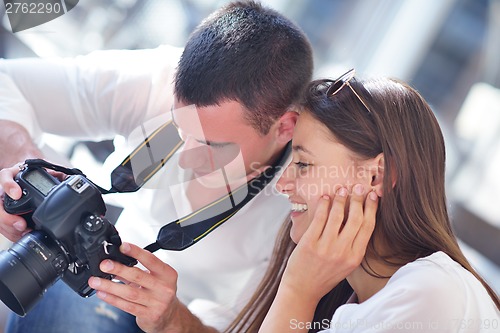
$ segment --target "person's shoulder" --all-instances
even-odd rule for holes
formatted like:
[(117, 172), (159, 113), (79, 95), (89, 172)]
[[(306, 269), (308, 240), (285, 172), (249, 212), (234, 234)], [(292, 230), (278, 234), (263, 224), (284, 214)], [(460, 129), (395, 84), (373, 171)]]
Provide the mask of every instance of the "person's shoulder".
[(437, 252), (429, 256), (418, 259), (402, 267), (392, 276), (384, 287), (367, 301), (368, 304), (379, 305), (382, 303), (387, 307), (399, 307), (404, 304), (415, 309), (427, 310), (447, 308), (452, 312), (461, 312), (462, 305), (467, 301), (467, 296), (469, 293), (465, 291), (469, 287), (464, 285), (464, 281), (469, 284), (467, 274), (471, 274), (448, 256), (442, 252)]
[(379, 311), (388, 316), (396, 316), (419, 320), (429, 320), (425, 324), (437, 323), (441, 327), (455, 327), (464, 320), (476, 321), (485, 318), (498, 318), (498, 312), (496, 307), (481, 282), (470, 272), (443, 252), (435, 252), (429, 256), (418, 259), (402, 267), (393, 275), (384, 288), (367, 302), (372, 301), (372, 308), (383, 309)]
[(468, 308), (476, 307), (490, 299), (486, 290), (479, 280), (470, 272), (443, 252), (435, 252), (429, 256), (418, 259), (400, 268), (390, 279), (386, 285), (379, 293), (379, 299), (390, 304), (406, 304), (418, 308), (427, 313), (434, 311), (443, 312), (459, 317)]
[(420, 258), (400, 268), (389, 281), (387, 285), (399, 286), (403, 286), (410, 291), (418, 291), (418, 294), (423, 295), (427, 294), (436, 296), (449, 294), (452, 295), (456, 294), (457, 288), (463, 288), (464, 281), (468, 280), (471, 273), (469, 272), (443, 252), (439, 251), (432, 254), (426, 257)]
[(448, 273), (450, 269), (455, 270), (461, 266), (451, 258), (444, 252), (438, 251), (428, 256), (420, 258), (401, 267), (394, 275), (397, 278), (406, 274), (410, 273), (421, 272), (427, 272), (431, 271), (435, 272)]
[(467, 301), (467, 293), (461, 292), (460, 273), (454, 272), (457, 268), (454, 261), (441, 251), (427, 257), (419, 259), (402, 267), (393, 275), (382, 289), (367, 300), (351, 309), (364, 314), (369, 317), (375, 317), (381, 320), (397, 319), (402, 321), (423, 320), (422, 318), (433, 318), (439, 321), (443, 318), (459, 318), (463, 315)]

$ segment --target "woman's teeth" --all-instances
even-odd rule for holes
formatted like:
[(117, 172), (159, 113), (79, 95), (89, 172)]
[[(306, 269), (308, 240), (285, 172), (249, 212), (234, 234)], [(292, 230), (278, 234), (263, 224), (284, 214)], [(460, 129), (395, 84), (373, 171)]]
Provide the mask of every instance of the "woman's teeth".
[(308, 210), (308, 206), (306, 204), (292, 203), (292, 209), (291, 207), (292, 212), (304, 212)]

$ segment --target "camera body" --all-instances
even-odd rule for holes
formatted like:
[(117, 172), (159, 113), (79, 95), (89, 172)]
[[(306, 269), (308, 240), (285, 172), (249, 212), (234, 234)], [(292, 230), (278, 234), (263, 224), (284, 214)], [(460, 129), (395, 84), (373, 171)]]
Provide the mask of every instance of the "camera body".
[(24, 217), (33, 231), (25, 235), (8, 250), (0, 253), (0, 296), (6, 305), (19, 315), (23, 316), (41, 297), (47, 288), (60, 278), (83, 298), (93, 294), (94, 290), (88, 286), (88, 280), (92, 275), (112, 280), (112, 275), (102, 272), (99, 268), (100, 261), (110, 259), (132, 267), (138, 262), (134, 259), (124, 255), (119, 251), (121, 240), (116, 229), (104, 216), (106, 208), (100, 192), (95, 185), (82, 175), (73, 175), (61, 182), (40, 167), (27, 167), (20, 171), (15, 178), (22, 190), (22, 197), (17, 201), (5, 195), (4, 208), (6, 212)]

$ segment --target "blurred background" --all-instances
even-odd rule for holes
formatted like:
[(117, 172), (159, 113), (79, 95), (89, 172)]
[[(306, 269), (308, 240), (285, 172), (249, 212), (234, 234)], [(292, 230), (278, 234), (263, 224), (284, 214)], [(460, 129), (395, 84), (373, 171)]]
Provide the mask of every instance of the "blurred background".
[[(500, 138), (500, 0), (262, 0), (263, 3), (282, 12), (301, 26), (312, 42), (315, 53), (315, 77), (335, 77), (352, 67), (356, 68), (359, 76), (383, 75), (396, 77), (409, 82), (418, 89), (432, 106), (444, 131), (448, 148), (447, 178), (449, 199), (454, 228), (468, 257), (481, 274), (500, 292)], [(9, 58), (33, 56), (44, 57), (81, 55), (100, 49), (124, 49), (153, 48), (161, 44), (183, 45), (189, 34), (198, 23), (211, 12), (228, 1), (212, 0), (82, 0), (67, 14), (41, 26), (13, 34), (1, 4), (0, 9), (0, 57)], [(101, 161), (112, 148), (108, 141), (100, 144), (72, 142), (58, 147), (76, 159), (75, 152), (92, 151), (91, 158), (79, 158), (78, 167), (83, 163)]]

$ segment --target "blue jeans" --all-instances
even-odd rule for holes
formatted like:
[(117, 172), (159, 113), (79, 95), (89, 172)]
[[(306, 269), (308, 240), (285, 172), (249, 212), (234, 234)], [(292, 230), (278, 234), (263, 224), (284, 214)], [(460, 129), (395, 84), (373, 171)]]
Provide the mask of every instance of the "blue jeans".
[(62, 281), (58, 281), (51, 287), (47, 291), (42, 298), (31, 310), (25, 317), (20, 317), (12, 313), (9, 317), (4, 333), (118, 333), (137, 333), (142, 332), (136, 324), (135, 317), (129, 314), (109, 305), (98, 299), (95, 295), (85, 299), (81, 297), (76, 293)]

